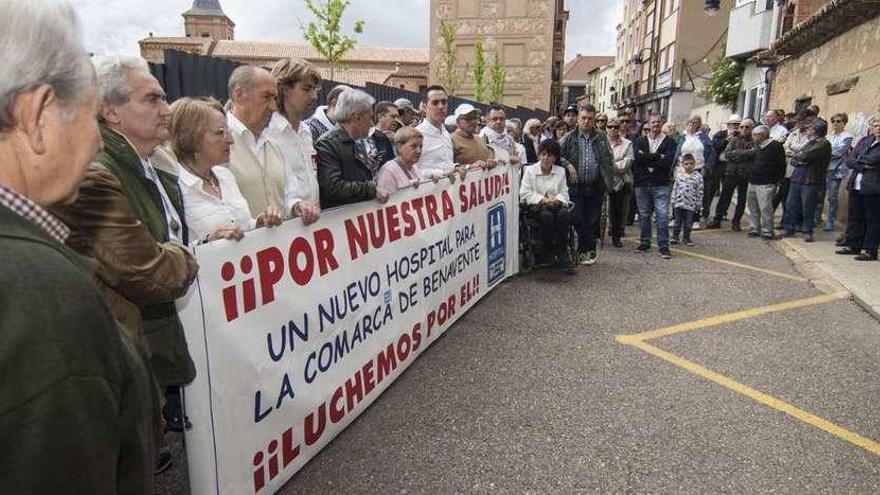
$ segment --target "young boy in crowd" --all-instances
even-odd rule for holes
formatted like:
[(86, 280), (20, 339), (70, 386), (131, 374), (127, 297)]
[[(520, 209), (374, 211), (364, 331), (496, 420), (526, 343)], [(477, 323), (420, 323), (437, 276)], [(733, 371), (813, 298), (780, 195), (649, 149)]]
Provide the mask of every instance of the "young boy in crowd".
[(695, 165), (695, 157), (690, 154), (685, 154), (682, 158), (682, 166), (677, 171), (673, 187), (671, 200), (674, 211), (674, 226), (671, 244), (679, 244), (680, 235), (684, 232), (682, 242), (688, 246), (693, 246), (691, 234), (696, 212), (698, 211), (702, 203), (703, 191), (703, 178), (701, 173), (694, 171)]

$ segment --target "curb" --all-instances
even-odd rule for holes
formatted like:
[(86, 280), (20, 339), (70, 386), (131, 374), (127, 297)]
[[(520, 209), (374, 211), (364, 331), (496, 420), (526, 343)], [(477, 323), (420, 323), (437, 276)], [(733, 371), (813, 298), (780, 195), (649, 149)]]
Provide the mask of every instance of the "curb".
[(792, 261), (796, 269), (818, 289), (825, 293), (845, 292), (865, 311), (876, 320), (880, 321), (880, 312), (864, 299), (841, 283), (826, 267), (824, 263), (809, 259), (798, 246), (787, 238), (770, 243), (775, 249)]

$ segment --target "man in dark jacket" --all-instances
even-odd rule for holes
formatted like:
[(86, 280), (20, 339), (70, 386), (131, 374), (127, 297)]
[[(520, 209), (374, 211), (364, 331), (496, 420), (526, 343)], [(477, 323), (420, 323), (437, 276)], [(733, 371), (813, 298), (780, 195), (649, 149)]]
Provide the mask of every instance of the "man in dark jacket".
[(371, 148), (369, 156), (374, 165), (380, 167), (395, 157), (395, 150), (392, 141), (393, 135), (396, 129), (397, 122), (399, 115), (397, 107), (391, 101), (381, 101), (375, 105), (375, 126), (370, 132), (370, 136), (367, 140), (367, 145)]
[(569, 162), (569, 176), (573, 185), (570, 189), (570, 196), (575, 205), (573, 211), (574, 221), (578, 234), (579, 263), (583, 265), (593, 265), (597, 259), (597, 227), (606, 192), (611, 190), (613, 171), (613, 156), (607, 136), (594, 126), (596, 113), (595, 108), (588, 105), (580, 109), (577, 120), (577, 127), (565, 135), (561, 142), (561, 157)]
[(352, 203), (374, 199), (384, 203), (390, 197), (386, 191), (377, 190), (375, 176), (377, 169), (372, 166), (363, 142), (367, 136), (372, 122), (373, 108), (373, 98), (360, 90), (351, 90), (340, 94), (336, 107), (337, 126), (320, 138), (315, 145), (318, 156), (318, 177), (321, 207), (325, 209)]
[(726, 148), (730, 138), (739, 134), (741, 120), (738, 114), (732, 114), (726, 122), (726, 129), (717, 132), (712, 138), (712, 144), (716, 152), (717, 160), (713, 167), (704, 168), (705, 175), (704, 180), (704, 191), (702, 209), (702, 218), (707, 223), (711, 215), (711, 206), (713, 198), (718, 194), (721, 187), (722, 179), (726, 170), (726, 163), (721, 156)]
[(830, 143), (824, 137), (827, 132), (827, 124), (822, 119), (817, 119), (806, 127), (806, 134), (807, 144), (793, 156), (791, 162), (794, 167), (783, 223), (784, 232), (785, 236), (794, 236), (797, 219), (801, 219), (801, 230), (804, 235), (805, 242), (814, 242), (813, 233), (816, 221), (815, 214), (818, 204), (819, 190), (824, 184), (824, 179), (827, 167), (830, 160), (832, 151)]
[(773, 221), (773, 199), (777, 183), (784, 177), (786, 164), (784, 150), (779, 142), (769, 137), (772, 130), (767, 126), (762, 125), (755, 128), (752, 132), (752, 136), (757, 147), (754, 152), (754, 160), (749, 177), (747, 200), (750, 215), (749, 236), (754, 237), (760, 236), (766, 240), (774, 240)]
[(878, 246), (880, 246), (880, 118), (873, 117), (870, 124), (871, 134), (861, 140), (849, 160), (848, 165), (851, 171), (847, 186), (849, 193), (848, 223), (844, 237), (844, 248), (836, 254), (857, 255), (855, 259), (859, 261), (876, 261), (878, 257)]
[(650, 249), (652, 236), (652, 219), (656, 214), (657, 242), (661, 256), (665, 259), (671, 258), (668, 227), (669, 219), (671, 174), (676, 147), (675, 141), (661, 132), (664, 120), (660, 114), (654, 112), (649, 119), (649, 134), (637, 139), (634, 146), (635, 159), (633, 169), (635, 192), (639, 213), (641, 231), (638, 252), (645, 252)]
[(152, 494), (155, 446), (151, 383), (147, 365), (129, 333), (114, 321), (93, 284), (91, 269), (81, 257), (63, 244), (71, 231), (46, 209), (73, 200), (89, 164), (101, 144), (95, 117), (99, 102), (92, 64), (80, 43), (75, 12), (69, 4), (56, 0), (29, 2), (0, 0), (0, 56), (8, 68), (4, 89), (0, 96), (0, 242), (0, 426), (4, 449), (0, 450), (0, 492), (11, 495), (60, 493), (83, 494)]
[(721, 195), (716, 206), (715, 219), (706, 227), (710, 229), (719, 228), (732, 200), (735, 191), (737, 195), (737, 202), (731, 222), (731, 230), (738, 233), (741, 229), (740, 222), (745, 210), (748, 185), (748, 176), (754, 157), (755, 144), (751, 136), (751, 132), (755, 122), (751, 119), (746, 119), (741, 122), (738, 135), (733, 136), (728, 139), (728, 143), (722, 155), (725, 161), (724, 178), (723, 176)]

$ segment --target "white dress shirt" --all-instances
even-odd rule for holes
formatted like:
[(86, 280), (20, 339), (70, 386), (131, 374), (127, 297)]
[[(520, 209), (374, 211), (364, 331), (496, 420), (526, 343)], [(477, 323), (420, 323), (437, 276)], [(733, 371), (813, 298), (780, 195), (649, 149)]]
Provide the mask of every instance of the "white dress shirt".
[(165, 213), (166, 224), (168, 229), (169, 241), (179, 244), (183, 244), (182, 239), (182, 228), (183, 224), (179, 215), (170, 199), (168, 194), (161, 182), (155, 169), (149, 159), (141, 158), (141, 162), (144, 168), (145, 176), (155, 184), (160, 194), (163, 204), (163, 209)]
[(269, 138), (269, 132), (265, 128), (257, 137), (229, 111), (227, 115), (227, 123), (234, 142), (230, 150), (229, 169), (235, 178), (241, 193), (248, 202), (252, 216), (257, 217), (269, 206), (275, 206), (283, 211), (285, 218), (290, 217), (290, 211), (284, 211), (284, 192), (286, 181), (285, 159), (281, 150), (277, 143)]
[(441, 128), (438, 128), (426, 120), (415, 127), (423, 136), (422, 154), (420, 160), (417, 164), (422, 174), (422, 178), (433, 178), (446, 173), (452, 169), (454, 164), (454, 158), (453, 145), (450, 134), (441, 124)]
[(247, 202), (241, 193), (233, 175), (226, 167), (216, 166), (211, 169), (218, 181), (222, 197), (218, 198), (206, 192), (203, 188), (203, 180), (189, 171), (186, 167), (181, 166), (179, 172), (179, 183), (185, 207), (185, 215), (191, 238), (196, 241), (213, 232), (219, 227), (225, 224), (235, 224), (245, 231), (255, 228), (256, 223), (250, 214)]
[(789, 133), (789, 131), (786, 127), (779, 123), (776, 123), (770, 130), (770, 138), (784, 144)]
[(319, 206), (319, 186), (317, 178), (317, 154), (314, 147), (310, 129), (303, 121), (299, 123), (298, 129), (294, 130), (287, 118), (276, 112), (269, 125), (270, 138), (280, 147), (284, 155), (285, 167), (284, 208), (289, 216), (295, 205), (302, 201), (309, 201)]
[(530, 205), (538, 205), (544, 197), (552, 197), (560, 201), (566, 206), (570, 203), (569, 194), (565, 171), (562, 167), (554, 165), (548, 174), (543, 173), (540, 162), (525, 167), (520, 190), (520, 201)]
[(690, 154), (694, 157), (695, 165), (695, 169), (699, 170), (703, 168), (705, 163), (705, 149), (703, 144), (699, 138), (699, 133), (684, 133), (684, 142), (682, 143), (681, 152), (679, 156), (679, 161), (680, 163), (684, 155)]

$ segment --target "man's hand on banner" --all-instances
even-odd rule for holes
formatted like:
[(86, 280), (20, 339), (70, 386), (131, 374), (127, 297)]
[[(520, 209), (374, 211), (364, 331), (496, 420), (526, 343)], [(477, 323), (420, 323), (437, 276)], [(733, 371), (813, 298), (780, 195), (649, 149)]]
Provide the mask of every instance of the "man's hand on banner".
[(273, 206), (268, 206), (256, 219), (256, 227), (274, 227), (280, 225), (283, 221), (283, 215), (280, 208)]
[(301, 217), (305, 226), (316, 222), (320, 216), (320, 208), (310, 201), (303, 200), (296, 203), (292, 210), (293, 215), (296, 216)]

